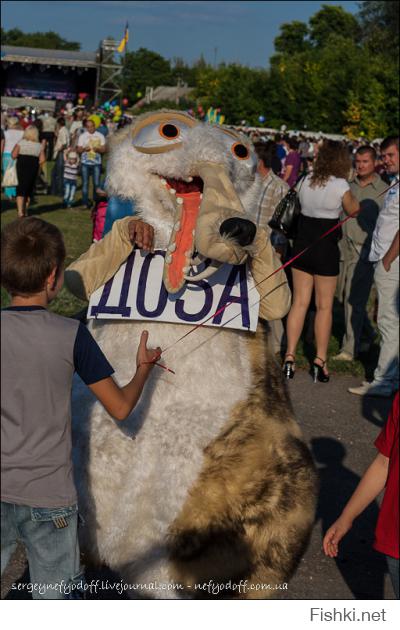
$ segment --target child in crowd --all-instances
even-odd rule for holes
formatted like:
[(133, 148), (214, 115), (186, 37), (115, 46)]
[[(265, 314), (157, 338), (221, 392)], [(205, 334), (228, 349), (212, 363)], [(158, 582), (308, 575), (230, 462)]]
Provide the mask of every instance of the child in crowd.
[(79, 163), (79, 157), (76, 151), (72, 150), (66, 150), (64, 154), (64, 172), (63, 176), (64, 180), (64, 207), (71, 208), (74, 201), (77, 186), (77, 182)]
[(326, 555), (335, 558), (338, 554), (338, 546), (340, 541), (351, 528), (355, 518), (360, 515), (371, 502), (385, 489), (375, 532), (374, 549), (386, 555), (387, 562), (396, 598), (399, 598), (399, 392), (397, 392), (387, 421), (381, 432), (374, 443), (379, 452), (361, 479), (355, 491), (338, 519), (326, 532), (323, 542), (323, 548)]
[(33, 599), (80, 598), (84, 583), (80, 562), (77, 530), (78, 522), (76, 490), (73, 479), (71, 448), (71, 418), (70, 405), (72, 378), (75, 371), (116, 421), (125, 419), (136, 405), (151, 370), (161, 351), (147, 348), (147, 331), (142, 332), (136, 358), (136, 366), (132, 379), (122, 388), (111, 377), (113, 369), (86, 327), (77, 320), (59, 316), (49, 311), (48, 307), (63, 285), (65, 248), (62, 236), (57, 227), (35, 217), (9, 223), (1, 234), (1, 282), (12, 297), (11, 306), (1, 311), (2, 404), (1, 419), (1, 452), (2, 468), (1, 491), (1, 569), (2, 575), (19, 541), (24, 544), (28, 558)]

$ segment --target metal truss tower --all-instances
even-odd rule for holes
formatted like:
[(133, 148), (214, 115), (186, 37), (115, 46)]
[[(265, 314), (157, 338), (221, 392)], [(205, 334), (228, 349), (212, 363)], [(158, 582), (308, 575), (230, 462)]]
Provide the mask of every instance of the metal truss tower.
[(123, 65), (120, 63), (116, 63), (115, 58), (119, 44), (116, 40), (106, 39), (101, 41), (98, 54), (98, 68), (95, 101), (96, 105), (100, 105), (107, 101), (112, 101), (116, 99), (120, 100), (122, 92), (121, 88), (118, 84), (118, 78), (122, 74)]

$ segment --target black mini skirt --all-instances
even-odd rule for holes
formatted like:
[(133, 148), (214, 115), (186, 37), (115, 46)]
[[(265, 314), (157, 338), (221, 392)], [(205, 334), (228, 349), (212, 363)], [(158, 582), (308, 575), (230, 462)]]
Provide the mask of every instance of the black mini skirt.
[(296, 259), (291, 267), (313, 275), (330, 276), (335, 276), (339, 275), (340, 252), (339, 251), (338, 243), (342, 236), (342, 229), (338, 228), (328, 235), (321, 239), (322, 235), (339, 223), (339, 219), (323, 219), (307, 217), (301, 214), (299, 218), (298, 231), (293, 247), (293, 256), (298, 254), (308, 247), (309, 249)]

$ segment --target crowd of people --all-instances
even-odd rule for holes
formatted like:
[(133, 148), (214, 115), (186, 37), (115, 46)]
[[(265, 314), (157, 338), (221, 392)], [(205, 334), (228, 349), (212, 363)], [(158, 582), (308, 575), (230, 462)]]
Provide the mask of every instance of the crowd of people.
[[(4, 196), (10, 200), (16, 200), (18, 216), (26, 216), (28, 207), (35, 192), (61, 197), (64, 206), (69, 208), (77, 204), (76, 195), (78, 175), (82, 178), (82, 206), (91, 207), (97, 199), (96, 190), (100, 188), (102, 165), (102, 156), (106, 149), (106, 137), (132, 120), (126, 114), (117, 121), (94, 108), (88, 110), (80, 106), (55, 112), (21, 108), (17, 110), (3, 110), (1, 121), (1, 139), (2, 169), (3, 173), (16, 162), (16, 186), (4, 186)], [(93, 186), (92, 199), (89, 198), (90, 179)], [(27, 156), (37, 159), (26, 160)]]
[[(282, 357), (284, 378), (295, 378), (297, 347), (306, 322), (312, 322), (316, 349), (310, 372), (314, 382), (327, 383), (330, 378), (328, 366), (328, 346), (331, 335), (334, 297), (343, 302), (345, 331), (340, 351), (332, 361), (351, 361), (367, 350), (377, 338), (377, 333), (368, 316), (367, 307), (373, 283), (377, 293), (377, 328), (380, 346), (379, 357), (373, 380), (348, 390), (352, 395), (390, 397), (398, 391), (399, 359), (398, 341), (399, 297), (399, 138), (393, 135), (378, 143), (339, 141), (292, 136), (252, 134), (258, 160), (258, 170), (262, 183), (253, 221), (268, 231), (272, 245), (283, 263), (293, 260), (287, 270), (293, 296), (291, 308), (285, 320), (266, 323), (272, 351)], [(113, 220), (132, 213), (132, 204), (105, 195), (102, 184), (102, 159), (107, 150), (107, 136), (130, 121), (126, 118), (118, 125), (109, 119), (99, 118), (98, 113), (79, 107), (62, 114), (12, 112), (2, 118), (2, 164), (4, 172), (15, 164), (18, 184), (4, 188), (5, 197), (16, 200), (18, 217), (26, 217), (33, 196), (42, 184), (45, 191), (59, 197), (66, 208), (74, 206), (79, 174), (82, 182), (82, 206), (89, 208), (96, 202), (97, 214), (92, 238), (99, 240), (110, 230)], [(398, 464), (398, 453), (393, 446), (398, 426), (398, 394), (389, 424), (376, 443), (380, 453), (338, 521), (329, 529), (324, 540), (324, 552), (332, 557), (337, 554), (338, 543), (351, 526), (353, 520), (383, 488), (390, 472), (391, 496), (388, 505), (398, 494), (398, 487), (393, 480), (393, 467)], [(38, 283), (25, 294), (21, 288), (25, 281), (21, 274), (11, 274), (5, 285), (14, 296), (7, 326), (12, 330), (21, 306), (45, 308), (62, 286), (62, 276), (59, 272), (65, 252), (58, 233), (50, 232), (45, 239), (46, 226), (33, 223), (25, 228), (14, 227), (5, 234), (7, 252), (12, 250), (10, 242), (36, 230), (41, 239), (57, 242), (61, 254), (43, 268)], [(146, 349), (146, 337), (142, 339), (138, 355), (138, 374), (124, 389), (130, 391), (122, 393), (109, 383), (112, 369), (99, 354), (99, 348), (91, 345), (77, 324), (72, 335), (68, 332), (66, 346), (69, 364), (77, 369), (75, 352), (76, 340), (105, 365), (103, 377), (112, 389), (111, 393), (92, 386), (95, 395), (107, 406), (125, 404), (123, 418), (135, 404), (149, 372), (148, 364), (155, 351)], [(296, 235), (290, 239), (268, 225), (277, 206), (291, 189), (296, 190), (301, 208)], [(387, 555), (393, 581), (398, 597), (398, 584), (393, 577), (398, 571), (398, 540), (389, 544), (380, 542), (376, 548)], [(46, 335), (53, 324), (38, 310), (37, 335)], [(380, 541), (384, 540), (389, 507), (380, 522)], [(98, 372), (84, 376), (95, 385)], [(10, 252), (7, 266), (17, 265)], [(372, 483), (377, 469), (380, 483)], [(6, 514), (8, 532), (11, 516)], [(88, 192), (92, 181), (92, 201)], [(50, 178), (49, 164), (54, 161)]]
[[(296, 258), (290, 266), (290, 279), (293, 290), (293, 304), (286, 321), (286, 334), (282, 323), (271, 323), (271, 343), (274, 353), (285, 352), (284, 371), (287, 378), (294, 378), (296, 350), (306, 319), (314, 320), (316, 355), (312, 370), (315, 381), (328, 382), (327, 354), (332, 325), (333, 304), (335, 296), (344, 304), (345, 331), (340, 352), (333, 359), (337, 361), (351, 361), (369, 348), (377, 335), (367, 313), (367, 305), (374, 278), (380, 306), (378, 310), (378, 328), (381, 338), (379, 361), (372, 384), (364, 383), (358, 388), (351, 388), (350, 393), (362, 395), (391, 396), (398, 386), (397, 332), (398, 318), (398, 263), (399, 245), (398, 222), (398, 137), (384, 139), (379, 148), (366, 144), (358, 146), (350, 152), (345, 143), (329, 140), (318, 143), (312, 161), (293, 158), (294, 139), (266, 140), (255, 144), (259, 159), (259, 172), (264, 179), (264, 184), (255, 218), (258, 224), (266, 228), (280, 200), (287, 194), (290, 184), (296, 186), (301, 208), (297, 236), (292, 240), (285, 239), (281, 232), (270, 231), (272, 243), (284, 262)], [(347, 216), (351, 217), (336, 229), (337, 224)], [(285, 154), (279, 152), (279, 147), (284, 147)], [(290, 160), (289, 173), (286, 159)], [(290, 179), (294, 169), (294, 179)]]
[[(298, 256), (290, 266), (289, 277), (293, 293), (292, 307), (285, 322), (270, 322), (271, 350), (284, 354), (284, 372), (287, 378), (294, 378), (297, 346), (306, 321), (308, 330), (313, 325), (316, 350), (312, 373), (315, 381), (326, 382), (330, 379), (327, 362), (328, 345), (331, 333), (333, 304), (336, 297), (344, 306), (345, 331), (340, 351), (332, 360), (351, 361), (369, 349), (377, 334), (367, 314), (367, 305), (374, 279), (380, 305), (377, 318), (381, 341), (379, 363), (372, 384), (364, 383), (350, 393), (390, 396), (396, 387), (399, 366), (393, 351), (397, 344), (396, 268), (398, 261), (398, 221), (395, 210), (398, 199), (398, 185), (392, 186), (398, 176), (398, 139), (391, 137), (380, 144), (363, 141), (338, 141), (294, 135), (271, 134), (251, 131), (250, 135), (259, 158), (258, 171), (263, 181), (254, 221), (269, 231), (272, 243), (283, 262)], [(58, 114), (24, 109), (2, 113), (2, 160), (3, 172), (16, 162), (17, 186), (4, 188), (5, 197), (16, 200), (18, 217), (26, 216), (33, 195), (43, 182), (45, 190), (62, 199), (64, 207), (70, 208), (75, 204), (79, 174), (82, 182), (81, 205), (89, 208), (95, 205), (93, 238), (98, 241), (111, 227), (113, 219), (127, 215), (133, 210), (130, 203), (107, 196), (102, 182), (103, 156), (107, 149), (107, 137), (132, 120), (123, 115), (118, 123), (94, 107), (89, 110), (79, 106), (63, 108)], [(295, 186), (302, 209), (296, 238), (289, 240), (280, 232), (269, 228), (268, 223), (280, 201)], [(339, 229), (334, 226), (347, 215), (354, 216)], [(49, 163), (54, 161), (50, 179)], [(92, 180), (92, 200), (88, 193)], [(320, 239), (330, 229), (331, 234)]]

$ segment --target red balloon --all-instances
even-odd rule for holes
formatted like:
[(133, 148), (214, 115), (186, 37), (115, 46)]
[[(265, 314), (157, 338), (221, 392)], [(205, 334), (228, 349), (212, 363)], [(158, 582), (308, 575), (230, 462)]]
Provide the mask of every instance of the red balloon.
[(128, 105), (129, 102), (127, 98), (124, 98), (122, 101), (122, 103), (124, 106)]

